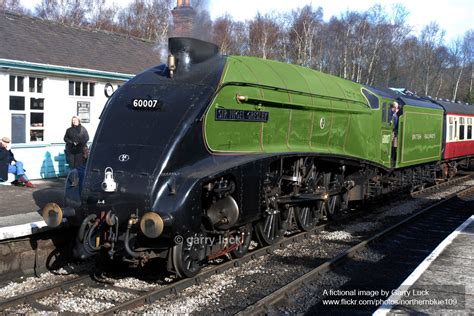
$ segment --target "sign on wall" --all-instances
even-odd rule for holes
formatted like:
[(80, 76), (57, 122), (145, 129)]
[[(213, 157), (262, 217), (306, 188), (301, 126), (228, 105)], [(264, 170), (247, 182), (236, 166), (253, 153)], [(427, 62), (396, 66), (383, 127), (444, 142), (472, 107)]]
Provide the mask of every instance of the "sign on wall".
[(83, 123), (89, 123), (90, 121), (90, 102), (82, 101), (78, 101), (77, 104), (77, 115), (80, 119), (82, 124)]

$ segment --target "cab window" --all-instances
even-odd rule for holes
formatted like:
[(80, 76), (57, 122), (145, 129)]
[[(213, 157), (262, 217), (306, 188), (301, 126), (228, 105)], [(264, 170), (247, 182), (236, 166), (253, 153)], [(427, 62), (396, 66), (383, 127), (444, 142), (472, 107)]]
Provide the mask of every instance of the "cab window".
[(362, 92), (368, 102), (370, 107), (373, 109), (378, 109), (379, 107), (379, 102), (378, 97), (373, 94), (367, 90), (366, 89), (362, 89)]

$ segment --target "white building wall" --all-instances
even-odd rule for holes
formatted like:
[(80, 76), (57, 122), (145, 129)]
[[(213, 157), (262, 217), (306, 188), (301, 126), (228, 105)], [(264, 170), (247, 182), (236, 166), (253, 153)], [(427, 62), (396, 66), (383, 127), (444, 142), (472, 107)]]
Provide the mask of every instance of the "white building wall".
[[(90, 102), (90, 123), (81, 123), (88, 131), (91, 142), (99, 122), (99, 117), (104, 106), (107, 101), (107, 98), (104, 93), (104, 87), (107, 82), (102, 82), (92, 81), (84, 79), (83, 81), (90, 82), (95, 82), (95, 94), (93, 97), (83, 96), (70, 96), (68, 92), (69, 86), (69, 80), (81, 81), (81, 79), (73, 78), (60, 78), (50, 77), (44, 82), (45, 100), (45, 142), (52, 143), (58, 143), (63, 142), (64, 135), (67, 128), (71, 127), (71, 120), (72, 116), (77, 115), (77, 102)], [(115, 88), (118, 86), (115, 84)]]
[(9, 136), (11, 133), (11, 124), (9, 114), (9, 110), (8, 106), (9, 102), (9, 78), (8, 74), (0, 72), (0, 134), (0, 138), (5, 136)]
[[(13, 72), (13, 74), (25, 76), (24, 87), (24, 92), (15, 95), (24, 95), (26, 99), (26, 122), (27, 126), (26, 143), (12, 143), (12, 149), (16, 159), (23, 162), (28, 176), (32, 179), (50, 178), (65, 175), (67, 168), (64, 152), (65, 145), (63, 140), (66, 129), (70, 127), (72, 115), (77, 115), (77, 101), (90, 102), (90, 122), (82, 124), (88, 131), (91, 143), (99, 123), (99, 117), (108, 98), (104, 95), (104, 88), (107, 83), (111, 83), (115, 91), (122, 82), (73, 77), (61, 77), (56, 75), (38, 74), (23, 72)], [(11, 119), (12, 112), (9, 107), (10, 97), (13, 93), (9, 91), (9, 79), (11, 72), (0, 71), (0, 137), (11, 137), (12, 132)], [(30, 97), (44, 98), (44, 139), (40, 141), (30, 141), (29, 128), (30, 119), (29, 102)], [(69, 80), (95, 83), (94, 96), (69, 96)], [(44, 78), (43, 85), (43, 93), (29, 93), (28, 88), (28, 76)]]

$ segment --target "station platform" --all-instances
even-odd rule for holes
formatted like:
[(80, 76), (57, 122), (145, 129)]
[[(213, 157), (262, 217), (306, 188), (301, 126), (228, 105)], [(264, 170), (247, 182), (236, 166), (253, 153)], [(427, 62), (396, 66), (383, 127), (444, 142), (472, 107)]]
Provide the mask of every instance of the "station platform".
[(63, 203), (65, 178), (51, 178), (53, 179), (33, 180), (32, 181), (36, 188), (31, 188), (15, 186), (4, 182), (0, 186), (0, 240), (15, 238), (26, 236), (49, 229), (44, 222), (41, 215), (41, 209), (49, 202), (54, 202), (62, 206)]
[(413, 272), (397, 289), (392, 291), (391, 295), (373, 315), (379, 316), (386, 315), (410, 315), (414, 314), (429, 315), (447, 314), (474, 315), (474, 215), (473, 215), (461, 225), (442, 242)]

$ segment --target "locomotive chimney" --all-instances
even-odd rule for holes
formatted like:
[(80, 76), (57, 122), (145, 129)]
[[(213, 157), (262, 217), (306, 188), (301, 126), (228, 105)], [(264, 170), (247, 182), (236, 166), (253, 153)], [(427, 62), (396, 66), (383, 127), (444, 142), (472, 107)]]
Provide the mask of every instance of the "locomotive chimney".
[(169, 38), (169, 43), (168, 45), (170, 53), (168, 61), (168, 66), (170, 70), (170, 77), (173, 77), (174, 73), (187, 72), (193, 64), (198, 64), (206, 61), (214, 57), (219, 54), (218, 46), (212, 43), (207, 42), (192, 38), (182, 37), (175, 37), (173, 38)]

